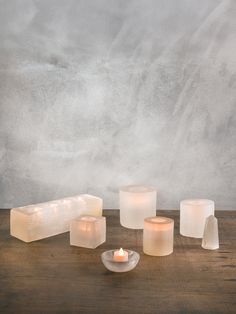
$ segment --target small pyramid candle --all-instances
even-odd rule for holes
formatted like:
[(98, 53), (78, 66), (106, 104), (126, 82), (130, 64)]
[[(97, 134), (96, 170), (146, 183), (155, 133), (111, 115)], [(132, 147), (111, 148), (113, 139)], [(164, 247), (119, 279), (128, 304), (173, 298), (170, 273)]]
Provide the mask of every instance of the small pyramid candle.
[(218, 223), (217, 218), (212, 215), (210, 215), (206, 220), (203, 238), (202, 241), (202, 246), (204, 249), (213, 250), (218, 249), (219, 247), (218, 225)]

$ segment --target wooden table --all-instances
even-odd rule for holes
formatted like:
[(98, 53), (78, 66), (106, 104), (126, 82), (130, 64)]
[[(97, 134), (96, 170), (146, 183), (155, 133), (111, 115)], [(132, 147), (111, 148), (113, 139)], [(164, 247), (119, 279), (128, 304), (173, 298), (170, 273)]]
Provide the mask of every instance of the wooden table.
[[(150, 257), (142, 253), (142, 231), (126, 229), (119, 225), (119, 211), (104, 211), (107, 218), (107, 242), (95, 250), (73, 247), (69, 246), (69, 233), (64, 234), (28, 244), (9, 236), (9, 210), (0, 210), (0, 314), (13, 313), (94, 313), (126, 313), (130, 314), (161, 313), (236, 313), (236, 212), (217, 211), (216, 215), (219, 219), (220, 249), (215, 251), (201, 249), (201, 240), (184, 237), (179, 235), (179, 211), (166, 211), (160, 213), (175, 219), (175, 245), (173, 254), (166, 257)], [(141, 254), (141, 258), (137, 268), (128, 273), (111, 273), (105, 269), (100, 259), (100, 255), (104, 250), (122, 247), (133, 249)]]

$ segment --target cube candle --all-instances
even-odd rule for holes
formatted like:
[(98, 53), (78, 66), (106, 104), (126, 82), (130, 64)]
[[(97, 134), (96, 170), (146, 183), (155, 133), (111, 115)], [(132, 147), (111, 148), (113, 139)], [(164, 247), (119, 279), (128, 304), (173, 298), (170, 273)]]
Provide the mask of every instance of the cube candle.
[(171, 254), (173, 251), (173, 244), (174, 224), (174, 220), (169, 218), (155, 216), (157, 217), (151, 217), (144, 220), (143, 243), (143, 250), (145, 254), (155, 256), (163, 256)]
[(84, 194), (82, 195), (66, 198), (59, 200), (16, 208), (12, 208), (10, 215), (10, 234), (15, 237), (25, 242), (29, 242), (45, 238), (69, 231), (70, 221), (75, 218), (83, 214), (88, 214), (92, 213), (93, 215), (102, 216), (102, 199), (91, 195)]
[(156, 216), (156, 190), (152, 188), (143, 186), (127, 186), (120, 189), (120, 222), (122, 226), (133, 229), (143, 229), (144, 221), (145, 217)]
[(180, 231), (181, 235), (191, 237), (198, 238), (202, 238), (203, 236), (206, 218), (213, 214), (214, 217), (214, 203), (212, 200), (202, 199), (190, 199), (181, 201), (180, 206)]
[(88, 215), (83, 215), (75, 219), (73, 219), (70, 224), (70, 245), (71, 245), (88, 248), (92, 248), (93, 249), (100, 245), (106, 241), (106, 221), (105, 217), (96, 217)]

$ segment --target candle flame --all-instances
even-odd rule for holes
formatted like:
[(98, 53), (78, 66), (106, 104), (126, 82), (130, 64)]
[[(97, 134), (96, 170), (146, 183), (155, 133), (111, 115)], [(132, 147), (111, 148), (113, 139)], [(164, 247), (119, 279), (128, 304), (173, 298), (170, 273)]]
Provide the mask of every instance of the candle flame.
[(120, 247), (118, 254), (119, 256), (123, 256), (124, 254), (124, 250), (121, 248)]

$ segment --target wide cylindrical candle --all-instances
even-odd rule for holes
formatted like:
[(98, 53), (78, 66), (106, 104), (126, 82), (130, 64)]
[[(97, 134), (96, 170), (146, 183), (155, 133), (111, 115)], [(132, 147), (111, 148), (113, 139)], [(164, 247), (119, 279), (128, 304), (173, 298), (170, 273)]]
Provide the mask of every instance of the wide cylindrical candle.
[(214, 215), (214, 203), (212, 200), (202, 199), (188, 199), (190, 200), (185, 200), (181, 201), (180, 206), (180, 231), (181, 235), (191, 237), (198, 238), (202, 238), (204, 230), (206, 218), (211, 215)]
[(145, 217), (156, 216), (156, 190), (150, 187), (140, 186), (132, 186), (128, 186), (120, 188), (120, 222), (122, 226), (133, 229), (143, 229), (144, 221)]
[(173, 247), (174, 225), (174, 220), (169, 218), (156, 216), (157, 217), (149, 217), (144, 220), (143, 243), (143, 249), (144, 253), (149, 255), (156, 256), (163, 256), (171, 254), (173, 251)]

